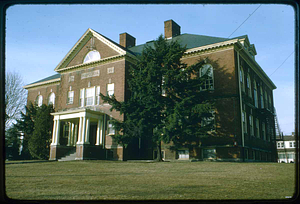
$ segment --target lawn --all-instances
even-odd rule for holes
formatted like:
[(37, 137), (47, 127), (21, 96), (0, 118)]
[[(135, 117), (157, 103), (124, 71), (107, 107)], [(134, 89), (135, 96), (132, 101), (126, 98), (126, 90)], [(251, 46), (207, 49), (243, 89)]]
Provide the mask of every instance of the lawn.
[(32, 200), (135, 200), (157, 200), (174, 199), (178, 200), (185, 199), (207, 200), (232, 199), (284, 199), (293, 196), (295, 188), (295, 164), (263, 163), (196, 162), (132, 162), (110, 161), (70, 161), (68, 162), (54, 162), (11, 164), (5, 164), (5, 176), (6, 192), (8, 197), (13, 199)]

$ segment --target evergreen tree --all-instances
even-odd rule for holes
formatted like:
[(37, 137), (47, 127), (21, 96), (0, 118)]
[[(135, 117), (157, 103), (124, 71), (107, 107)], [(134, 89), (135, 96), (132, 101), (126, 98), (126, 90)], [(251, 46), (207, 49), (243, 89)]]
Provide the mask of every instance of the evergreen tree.
[(150, 139), (156, 144), (158, 152), (158, 156), (157, 160), (161, 160), (161, 141), (168, 143), (173, 140), (175, 147), (198, 140), (206, 130), (201, 128), (201, 121), (204, 113), (208, 113), (210, 108), (206, 92), (200, 92), (200, 86), (205, 79), (194, 76), (199, 76), (199, 69), (204, 64), (203, 60), (191, 66), (186, 66), (181, 60), (187, 48), (181, 46), (177, 41), (166, 41), (161, 35), (154, 43), (154, 47), (148, 46), (145, 47), (136, 65), (130, 67), (128, 80), (130, 95), (127, 101), (121, 102), (117, 101), (114, 96), (111, 97), (100, 94), (102, 99), (112, 105), (111, 110), (115, 109), (124, 115), (124, 122), (114, 121), (116, 132), (114, 139), (118, 142), (126, 145), (131, 142), (133, 138), (139, 138)]
[(29, 151), (33, 158), (40, 159), (48, 159), (49, 157), (50, 146), (52, 134), (53, 122), (53, 116), (49, 114), (54, 111), (52, 105), (46, 106), (48, 105), (43, 104), (41, 107), (37, 107), (36, 116), (34, 122), (34, 130), (28, 141), (28, 147)]
[(20, 133), (17, 128), (13, 125), (6, 131), (5, 138), (5, 147), (6, 159), (12, 159), (14, 160), (19, 159), (20, 145)]
[(15, 126), (18, 130), (19, 131), (23, 133), (24, 135), (22, 142), (21, 160), (22, 159), (30, 159), (32, 158), (29, 151), (28, 147), (28, 143), (29, 139), (32, 134), (34, 130), (34, 123), (36, 115), (37, 109), (32, 103), (30, 103), (26, 106), (25, 107), (25, 113), (21, 112), (21, 116), (20, 118), (15, 125)]

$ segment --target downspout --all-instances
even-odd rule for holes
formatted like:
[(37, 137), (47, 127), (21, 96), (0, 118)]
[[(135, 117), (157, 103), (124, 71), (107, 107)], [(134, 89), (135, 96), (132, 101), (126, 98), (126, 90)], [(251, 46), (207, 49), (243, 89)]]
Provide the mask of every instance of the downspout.
[(243, 161), (245, 161), (245, 157), (244, 144), (244, 129), (243, 125), (242, 110), (242, 93), (240, 79), (241, 75), (240, 77), (240, 63), (239, 54), (240, 50), (244, 49), (243, 48), (242, 46), (241, 49), (237, 50), (237, 54), (238, 68), (238, 77), (239, 91), (240, 101), (240, 105), (241, 121), (241, 125), (242, 135), (242, 139), (243, 155)]

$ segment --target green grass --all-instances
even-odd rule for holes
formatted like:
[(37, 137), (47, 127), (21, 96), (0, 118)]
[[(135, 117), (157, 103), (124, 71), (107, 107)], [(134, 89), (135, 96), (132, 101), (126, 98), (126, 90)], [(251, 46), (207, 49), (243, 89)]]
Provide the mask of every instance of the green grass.
[(5, 179), (7, 197), (14, 199), (31, 200), (57, 200), (102, 200), (106, 199), (113, 200), (139, 200), (152, 199), (156, 200), (173, 199), (203, 199), (207, 200), (232, 199), (284, 199), (288, 196), (293, 196), (295, 188), (295, 165), (291, 164), (265, 163), (238, 163), (216, 162), (163, 162), (157, 163), (98, 161), (71, 161), (69, 162), (47, 162), (39, 163), (7, 164), (5, 167), (6, 181)]

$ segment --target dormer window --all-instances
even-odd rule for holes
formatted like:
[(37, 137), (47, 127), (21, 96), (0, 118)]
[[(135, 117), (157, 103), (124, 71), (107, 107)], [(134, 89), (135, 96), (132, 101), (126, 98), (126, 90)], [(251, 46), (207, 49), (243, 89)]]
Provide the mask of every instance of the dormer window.
[(89, 52), (88, 52), (84, 59), (83, 63), (87, 63), (99, 60), (101, 59), (100, 54), (98, 51), (94, 50), (93, 50)]

